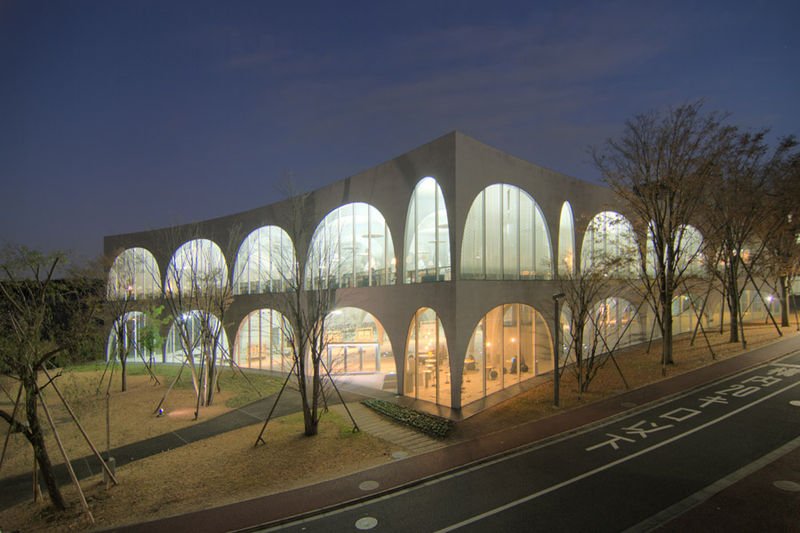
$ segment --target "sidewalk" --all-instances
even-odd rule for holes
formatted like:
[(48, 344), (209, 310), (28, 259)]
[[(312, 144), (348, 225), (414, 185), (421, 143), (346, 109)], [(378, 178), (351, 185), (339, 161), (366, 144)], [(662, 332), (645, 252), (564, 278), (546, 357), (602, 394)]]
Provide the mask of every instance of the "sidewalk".
[[(633, 405), (638, 406), (667, 398), (717, 379), (794, 352), (800, 349), (800, 336), (795, 335), (732, 358), (631, 391), (615, 397), (543, 419), (525, 423), (471, 440), (461, 442), (340, 478), (280, 493), (210, 509), (114, 529), (118, 531), (193, 531), (229, 531), (276, 523), (334, 508), (422, 482), (427, 479), (513, 450), (625, 412)], [(746, 512), (746, 507), (731, 505), (732, 513)], [(707, 502), (700, 505), (693, 513), (700, 513)], [(797, 516), (795, 493), (795, 506), (787, 507)], [(799, 482), (800, 477), (790, 475), (790, 481)], [(789, 460), (799, 454), (790, 453), (785, 460)], [(733, 519), (732, 524), (744, 524)], [(763, 503), (769, 509), (770, 501)]]

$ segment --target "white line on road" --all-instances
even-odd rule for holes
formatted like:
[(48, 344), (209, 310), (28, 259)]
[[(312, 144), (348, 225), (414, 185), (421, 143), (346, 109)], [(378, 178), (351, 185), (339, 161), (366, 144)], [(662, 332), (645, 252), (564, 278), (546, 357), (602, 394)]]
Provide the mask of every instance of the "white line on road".
[(479, 521), (540, 497), (619, 465), (697, 432), (724, 420), (799, 385), (799, 381), (787, 386), (761, 398), (683, 433), (677, 435), (659, 443), (579, 475), (524, 497), (495, 508), (439, 530), (437, 533), (445, 533)]

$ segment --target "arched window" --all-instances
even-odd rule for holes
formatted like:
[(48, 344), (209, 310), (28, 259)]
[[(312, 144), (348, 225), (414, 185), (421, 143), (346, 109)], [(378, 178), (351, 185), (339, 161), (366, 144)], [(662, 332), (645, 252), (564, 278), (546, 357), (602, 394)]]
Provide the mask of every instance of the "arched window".
[(234, 267), (233, 286), (234, 294), (253, 294), (269, 292), (279, 292), (284, 290), (293, 283), (296, 259), (292, 241), (288, 234), (281, 228), (276, 226), (266, 226), (257, 229), (250, 233), (243, 242), (238, 252)]
[(574, 222), (572, 209), (569, 202), (564, 202), (561, 210), (559, 227), (558, 250), (558, 273), (563, 276), (570, 276), (574, 274), (575, 245), (574, 240)]
[(372, 206), (364, 203), (352, 203), (341, 207), (328, 214), (317, 227), (312, 238), (306, 269), (306, 284), (313, 287), (361, 287), (391, 284), (395, 283), (396, 265), (392, 237), (384, 218), (378, 210)]
[(195, 291), (211, 288), (221, 288), (226, 286), (228, 277), (228, 269), (223, 253), (217, 244), (207, 239), (197, 239), (185, 243), (176, 251), (169, 263), (166, 276), (165, 292), (179, 292), (183, 294), (190, 294)]
[(446, 207), (442, 191), (435, 179), (431, 177), (425, 177), (416, 186), (411, 197), (406, 220), (404, 278), (405, 283), (451, 280), (451, 274), (449, 226)]
[(462, 406), (539, 374), (553, 370), (553, 353), (550, 335), (543, 317), (532, 307), (524, 304), (514, 303), (499, 306), (493, 309), (479, 321), (472, 333), (466, 352), (462, 382)]
[[(153, 362), (153, 354), (151, 347), (147, 346), (147, 341), (144, 334), (143, 335), (146, 325), (146, 316), (143, 312), (133, 311), (127, 313), (122, 317), (115, 320), (108, 339), (106, 359), (119, 358), (124, 354), (127, 354), (127, 362), (138, 362), (147, 361), (149, 364)], [(118, 335), (120, 322), (125, 323), (121, 342)]]
[[(676, 272), (688, 277), (700, 277), (705, 275), (705, 257), (703, 253), (703, 237), (698, 229), (690, 225), (682, 225), (676, 233), (676, 245), (677, 251)], [(647, 271), (650, 276), (655, 276), (657, 259), (653, 242), (652, 224), (648, 229), (648, 237), (646, 245)]]
[(497, 184), (488, 187), (478, 194), (471, 207), (467, 216), (462, 246), (461, 265), (461, 279), (486, 279), (490, 280), (513, 279), (552, 279), (552, 258), (549, 234), (545, 220), (540, 208), (529, 194), (513, 185)]
[(281, 313), (271, 309), (259, 309), (250, 313), (242, 320), (237, 333), (234, 351), (237, 364), (243, 367), (267, 370), (278, 372), (289, 372), (293, 363), (293, 355), (285, 333), (291, 331), (290, 327)]
[(171, 326), (166, 340), (165, 363), (182, 363), (191, 355), (199, 365), (198, 359), (204, 352), (209, 353), (214, 350), (218, 363), (222, 364), (229, 356), (228, 339), (224, 329), (216, 316), (210, 313), (194, 310), (183, 314), (175, 320)]
[(358, 384), (380, 389), (392, 386), (384, 381), (387, 375), (395, 376), (396, 365), (390, 341), (381, 323), (371, 313), (352, 306), (336, 309), (327, 315), (325, 324), (326, 330), (326, 353), (323, 359), (331, 374), (348, 375), (348, 380)]
[(618, 348), (645, 341), (645, 334), (642, 329), (636, 308), (629, 302), (622, 298), (611, 297), (600, 301), (593, 307), (589, 321), (584, 330), (584, 342), (593, 342), (596, 338), (598, 344), (597, 353), (604, 353), (614, 348)]
[(584, 235), (581, 253), (581, 269), (586, 274), (593, 271), (601, 270), (618, 277), (635, 277), (637, 273), (638, 253), (633, 227), (623, 215), (610, 211), (604, 211), (594, 216), (590, 222)]
[(136, 247), (125, 250), (116, 257), (109, 272), (107, 294), (110, 299), (123, 299), (127, 296), (132, 299), (136, 299), (157, 297), (161, 292), (161, 274), (155, 258), (147, 249)]
[(451, 406), (451, 396), (449, 354), (443, 326), (435, 311), (430, 308), (420, 308), (415, 313), (409, 328), (407, 342), (404, 381), (404, 395), (446, 406)]

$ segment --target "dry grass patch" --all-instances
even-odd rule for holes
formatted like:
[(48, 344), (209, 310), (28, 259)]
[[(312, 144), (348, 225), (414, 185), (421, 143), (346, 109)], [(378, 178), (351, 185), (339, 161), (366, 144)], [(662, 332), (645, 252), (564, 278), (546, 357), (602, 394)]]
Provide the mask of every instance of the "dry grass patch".
[[(143, 440), (197, 423), (194, 419), (195, 397), (188, 374), (185, 370), (180, 383), (169, 393), (166, 415), (158, 418), (153, 414), (169, 383), (168, 378), (177, 372), (177, 365), (158, 367), (160, 386), (153, 383), (140, 366), (132, 366), (128, 379), (128, 391), (121, 393), (118, 370), (111, 388), (110, 404), (111, 422), (111, 448)], [(104, 366), (93, 364), (64, 370), (56, 382), (97, 448), (103, 451), (107, 448), (106, 429), (105, 388), (97, 395), (97, 388)], [(241, 375), (226, 369), (220, 378), (222, 391), (218, 393), (212, 406), (201, 408), (200, 422), (232, 410), (231, 405), (240, 405), (244, 399), (252, 401), (258, 397)], [(67, 412), (52, 389), (48, 388), (45, 392), (46, 401), (53, 415), (60, 436), (71, 460), (88, 455), (91, 451)], [(33, 455), (29, 443), (21, 434), (13, 434), (10, 439), (5, 460), (0, 471), (0, 478), (31, 472), (33, 463)], [(265, 374), (249, 373), (248, 377), (264, 396), (270, 394), (279, 387), (278, 380)], [(12, 398), (0, 393), (0, 407), (12, 412), (17, 384), (8, 377), (0, 376), (0, 383)], [(64, 463), (44, 415), (40, 413), (50, 457), (55, 464)], [(1, 438), (5, 438), (6, 425), (2, 424)]]
[[(198, 442), (123, 466), (116, 471), (121, 484), (106, 491), (100, 476), (82, 481), (98, 529), (127, 523), (184, 513), (266, 495), (341, 476), (390, 461), (390, 451), (397, 448), (366, 433), (352, 433), (350, 425), (336, 413), (330, 412), (323, 417), (317, 437), (304, 437), (302, 417), (299, 413), (271, 421), (265, 436), (267, 444), (254, 448), (253, 444), (261, 427), (257, 424)], [(0, 530), (61, 531), (87, 529), (90, 525), (81, 512), (74, 487), (64, 488), (66, 500), (74, 503), (68, 512), (61, 515), (50, 512), (48, 503), (25, 503), (0, 512)]]

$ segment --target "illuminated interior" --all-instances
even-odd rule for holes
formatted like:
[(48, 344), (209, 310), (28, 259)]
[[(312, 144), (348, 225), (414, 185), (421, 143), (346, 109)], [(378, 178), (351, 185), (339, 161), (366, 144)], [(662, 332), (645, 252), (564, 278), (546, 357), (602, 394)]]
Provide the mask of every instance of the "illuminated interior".
[(277, 311), (270, 309), (258, 309), (248, 314), (240, 324), (234, 348), (235, 360), (239, 366), (278, 372), (289, 372), (293, 363), (292, 352), (283, 331), (291, 331), (289, 325), (284, 323), (284, 316)]
[(523, 304), (513, 303), (499, 306), (493, 309), (480, 320), (474, 329), (467, 348), (462, 379), (462, 404), (465, 405), (528, 379), (536, 375), (553, 370), (553, 351), (549, 332), (543, 317), (533, 307)]
[(451, 276), (449, 227), (446, 207), (442, 191), (435, 179), (431, 177), (425, 177), (416, 186), (412, 194), (406, 218), (404, 282), (408, 283), (451, 280)]
[(115, 258), (109, 273), (107, 289), (108, 297), (112, 299), (124, 299), (126, 296), (131, 299), (157, 297), (161, 292), (161, 274), (155, 258), (146, 248), (134, 247), (125, 250)]
[(599, 269), (607, 269), (609, 274), (614, 276), (631, 278), (636, 276), (638, 272), (637, 264), (638, 252), (633, 226), (623, 215), (610, 211), (605, 211), (595, 215), (588, 225), (582, 242), (581, 259), (581, 266), (582, 272), (587, 273)]
[(185, 243), (177, 249), (169, 263), (166, 276), (165, 291), (170, 292), (180, 291), (181, 294), (189, 294), (194, 291), (205, 290), (211, 287), (221, 288), (227, 284), (228, 272), (227, 265), (223, 253), (217, 244), (207, 239), (196, 239)]
[(563, 276), (569, 276), (574, 274), (575, 263), (574, 259), (575, 255), (574, 225), (572, 209), (569, 202), (564, 202), (561, 210), (559, 226), (558, 251), (558, 273)]
[(552, 259), (549, 233), (541, 209), (527, 192), (513, 185), (495, 183), (480, 192), (473, 202), (466, 219), (461, 254), (461, 279), (507, 280), (526, 279), (552, 279)]
[(252, 294), (284, 291), (287, 287), (287, 282), (291, 286), (294, 278), (295, 264), (295, 253), (292, 241), (288, 234), (283, 229), (276, 226), (265, 226), (255, 230), (246, 237), (239, 249), (234, 267), (233, 288), (234, 294)]
[(393, 284), (396, 276), (396, 262), (392, 237), (384, 218), (378, 210), (372, 206), (364, 203), (350, 203), (335, 210), (326, 216), (316, 229), (313, 236), (306, 267), (307, 271), (306, 280), (313, 287), (329, 287), (334, 288), (371, 286)]
[(404, 381), (405, 395), (447, 406), (451, 406), (451, 397), (449, 353), (446, 338), (442, 324), (435, 311), (429, 308), (421, 308), (416, 311), (409, 327), (407, 342)]
[[(190, 353), (194, 359), (201, 356), (205, 350), (209, 354), (213, 350), (220, 365), (229, 357), (228, 348), (229, 344), (226, 332), (215, 315), (194, 310), (183, 314), (171, 325), (166, 340), (164, 358), (164, 363), (183, 363)], [(208, 335), (203, 335), (204, 330)]]

